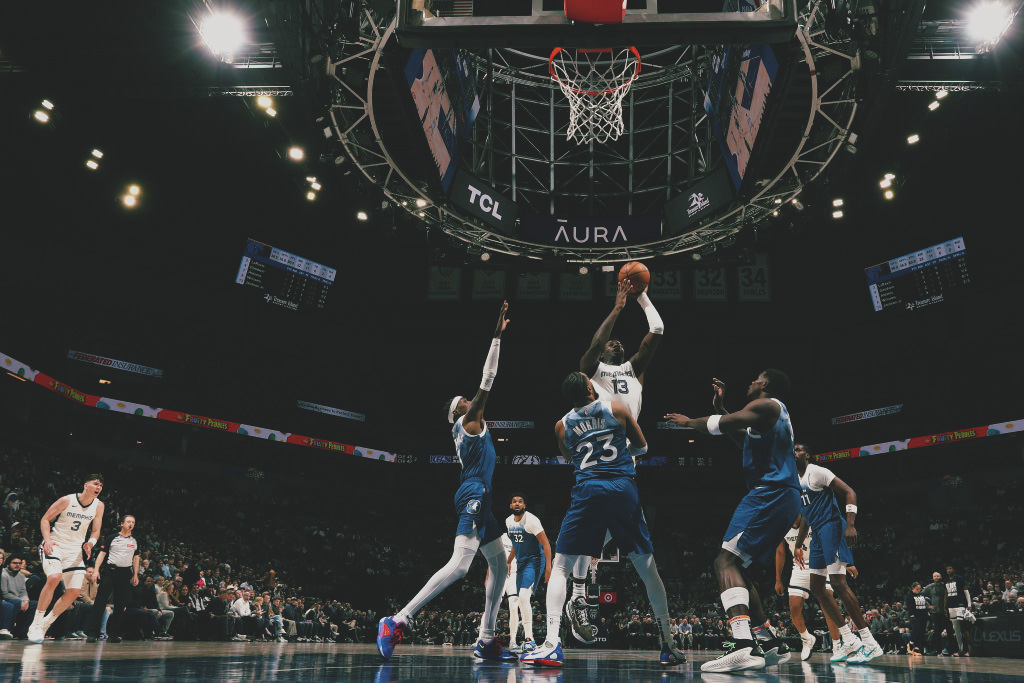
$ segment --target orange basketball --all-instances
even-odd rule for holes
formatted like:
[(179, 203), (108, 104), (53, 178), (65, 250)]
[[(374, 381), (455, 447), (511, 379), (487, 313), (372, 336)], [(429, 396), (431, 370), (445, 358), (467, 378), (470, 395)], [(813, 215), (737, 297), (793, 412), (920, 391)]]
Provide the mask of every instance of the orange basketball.
[(630, 293), (636, 295), (644, 291), (648, 285), (650, 280), (650, 273), (647, 267), (641, 262), (634, 261), (625, 264), (619, 269), (618, 278), (619, 282), (627, 278), (630, 283)]

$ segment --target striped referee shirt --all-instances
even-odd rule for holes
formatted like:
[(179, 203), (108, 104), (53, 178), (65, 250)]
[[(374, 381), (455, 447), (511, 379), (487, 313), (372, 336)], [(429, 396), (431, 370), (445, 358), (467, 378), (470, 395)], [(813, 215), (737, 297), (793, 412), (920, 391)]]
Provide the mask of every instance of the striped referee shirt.
[(110, 538), (101, 549), (107, 553), (106, 563), (117, 567), (126, 568), (132, 567), (133, 557), (139, 553), (139, 544), (133, 535), (125, 536), (118, 532)]

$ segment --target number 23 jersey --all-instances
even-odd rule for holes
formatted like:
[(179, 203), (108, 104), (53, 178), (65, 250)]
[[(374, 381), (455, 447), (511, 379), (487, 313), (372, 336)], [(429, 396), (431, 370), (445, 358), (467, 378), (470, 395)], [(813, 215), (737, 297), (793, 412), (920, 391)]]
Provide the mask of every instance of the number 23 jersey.
[(636, 376), (631, 363), (627, 361), (621, 365), (610, 365), (600, 362), (591, 380), (599, 400), (619, 402), (625, 405), (634, 419), (638, 421), (642, 402), (642, 392), (643, 386)]

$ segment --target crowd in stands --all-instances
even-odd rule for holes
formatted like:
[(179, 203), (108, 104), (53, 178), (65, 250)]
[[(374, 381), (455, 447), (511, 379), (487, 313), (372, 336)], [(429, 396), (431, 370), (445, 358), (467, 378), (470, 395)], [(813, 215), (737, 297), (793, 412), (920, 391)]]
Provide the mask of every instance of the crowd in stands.
[[(184, 471), (161, 472), (120, 463), (101, 495), (107, 506), (104, 537), (114, 533), (121, 514), (135, 515), (141, 547), (140, 577), (120, 633), (104, 633), (107, 638), (243, 640), (309, 642), (374, 642), (378, 617), (402, 607), (398, 601), (448, 559), (449, 512), (442, 502), (437, 513), (404, 515), (399, 526), (375, 502), (377, 494), (356, 482), (335, 491), (331, 506), (314, 505), (325, 483), (272, 482)], [(912, 625), (904, 603), (912, 581), (930, 582), (932, 572), (953, 564), (968, 583), (975, 616), (1024, 611), (1024, 548), (1013, 542), (1024, 505), (1014, 494), (1020, 477), (997, 484), (967, 483), (982, 490), (969, 500), (944, 507), (909, 505), (882, 492), (862, 492), (862, 500), (889, 501), (868, 509), (857, 519), (862, 541), (855, 551), (859, 576), (852, 582), (876, 639), (890, 651), (905, 651)], [(38, 557), (39, 518), (57, 497), (81, 490), (82, 462), (59, 454), (0, 443), (0, 548), (4, 548), (5, 608), (0, 611), (0, 639), (23, 636), (33, 613), (5, 591), (23, 578), (28, 601), (37, 598), (43, 579)], [(729, 633), (710, 566), (725, 524), (702, 523), (700, 531), (689, 529), (683, 512), (660, 510), (654, 530), (656, 553), (670, 599), (671, 626), (682, 648), (718, 649)], [(602, 563), (597, 578), (603, 589), (617, 592), (616, 604), (601, 606), (597, 617), (605, 646), (630, 649), (658, 649), (657, 630), (643, 586), (625, 556), (619, 563)], [(474, 644), (483, 603), (484, 563), (475, 563), (466, 579), (437, 597), (416, 620), (410, 642), (465, 647)], [(91, 568), (77, 604), (50, 628), (49, 637), (84, 638), (89, 608), (96, 594), (95, 573)], [(770, 570), (760, 579), (766, 610), (781, 636), (794, 636), (786, 599), (775, 595)], [(827, 650), (830, 642), (820, 610), (810, 599), (806, 619)], [(534, 633), (538, 642), (545, 636), (544, 587), (534, 597)], [(507, 605), (503, 604), (498, 629), (508, 634)], [(553, 542), (559, 519), (544, 519)]]

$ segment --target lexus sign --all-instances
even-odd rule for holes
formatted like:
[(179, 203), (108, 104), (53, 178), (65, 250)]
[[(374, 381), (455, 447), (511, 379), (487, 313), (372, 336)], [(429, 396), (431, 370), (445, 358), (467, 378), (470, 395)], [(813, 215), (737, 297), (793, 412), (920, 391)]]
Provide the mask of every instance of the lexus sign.
[(460, 169), (456, 172), (452, 188), (451, 201), (453, 205), (498, 231), (507, 234), (511, 234), (516, 223), (517, 208), (512, 200), (499, 194), (495, 189), (468, 173)]

